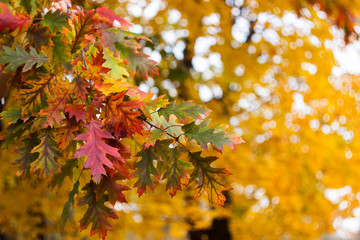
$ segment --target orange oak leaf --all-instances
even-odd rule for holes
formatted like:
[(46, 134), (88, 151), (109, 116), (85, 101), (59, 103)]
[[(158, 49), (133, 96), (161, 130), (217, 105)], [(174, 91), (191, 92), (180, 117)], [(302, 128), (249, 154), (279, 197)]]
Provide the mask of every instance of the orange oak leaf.
[(103, 138), (107, 138), (112, 139), (113, 137), (110, 133), (101, 129), (103, 126), (101, 123), (93, 119), (92, 119), (90, 123), (84, 126), (89, 130), (85, 133), (77, 136), (74, 140), (84, 140), (87, 142), (82, 147), (78, 149), (73, 158), (78, 158), (87, 155), (89, 156), (84, 164), (84, 169), (91, 169), (91, 174), (96, 182), (100, 179), (101, 175), (106, 175), (106, 172), (103, 166), (103, 164), (110, 168), (114, 168), (112, 163), (106, 156), (107, 153), (115, 157), (120, 157), (120, 155), (117, 148), (112, 147), (101, 140)]
[(90, 80), (94, 82), (98, 85), (102, 85), (101, 84), (103, 80), (103, 76), (110, 71), (110, 69), (106, 67), (102, 66), (106, 61), (103, 56), (104, 56), (103, 52), (101, 50), (94, 58), (93, 54), (91, 57), (92, 59), (92, 63), (88, 62), (85, 58), (84, 60), (87, 64), (87, 68), (83, 67), (82, 66), (83, 73), (82, 71), (82, 76), (86, 79)]
[(105, 110), (103, 113), (103, 116), (105, 120), (105, 124), (114, 132), (115, 136), (119, 138), (122, 137), (131, 137), (135, 132), (140, 134), (144, 124), (137, 118), (142, 114), (138, 109), (144, 104), (138, 100), (130, 101), (124, 101), (124, 98), (127, 92), (123, 92), (116, 95), (111, 95), (106, 105)]
[(79, 76), (78, 76), (74, 78), (71, 83), (72, 84), (72, 88), (71, 92), (74, 93), (77, 98), (85, 99), (86, 98), (86, 94), (88, 94), (88, 90), (87, 89), (90, 85), (91, 84)]

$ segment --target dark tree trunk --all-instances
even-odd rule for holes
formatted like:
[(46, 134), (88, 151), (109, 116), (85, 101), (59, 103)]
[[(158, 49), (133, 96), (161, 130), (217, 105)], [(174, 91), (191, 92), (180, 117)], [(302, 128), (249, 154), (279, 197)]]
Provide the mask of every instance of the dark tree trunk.
[[(232, 238), (231, 234), (229, 230), (229, 219), (227, 218), (215, 218), (212, 223), (210, 229), (195, 230), (189, 231), (189, 239), (192, 240), (205, 240), (203, 239), (212, 240), (231, 240)], [(226, 191), (222, 193), (225, 195), (226, 199), (225, 203), (225, 207), (229, 207), (229, 206), (231, 202), (230, 193)]]

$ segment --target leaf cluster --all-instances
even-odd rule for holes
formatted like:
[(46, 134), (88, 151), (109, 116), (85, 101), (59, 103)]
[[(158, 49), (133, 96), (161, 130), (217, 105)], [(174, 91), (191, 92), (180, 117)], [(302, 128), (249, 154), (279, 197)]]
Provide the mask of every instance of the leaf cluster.
[[(69, 193), (69, 198), (64, 207), (60, 222), (60, 229), (64, 228), (71, 207), (75, 207), (75, 197), (79, 195), (78, 206), (88, 205), (88, 209), (80, 222), (80, 229), (86, 229), (92, 222), (91, 235), (96, 234), (105, 239), (108, 230), (113, 230), (108, 218), (118, 218), (113, 208), (103, 203), (108, 202), (113, 206), (118, 202), (127, 202), (123, 192), (136, 187), (140, 197), (148, 188), (153, 191), (158, 180), (164, 180), (171, 197), (184, 186), (194, 182), (196, 189), (195, 198), (205, 191), (211, 201), (223, 206), (225, 199), (222, 191), (231, 189), (224, 179), (230, 174), (227, 170), (211, 166), (217, 157), (204, 157), (204, 153), (210, 146), (222, 153), (225, 145), (232, 147), (243, 142), (242, 139), (224, 131), (223, 127), (209, 127), (209, 121), (203, 119), (208, 115), (208, 110), (191, 102), (171, 103), (164, 97), (144, 92), (131, 84), (135, 77), (146, 80), (150, 76), (156, 76), (158, 72), (155, 62), (142, 52), (141, 41), (148, 41), (147, 38), (129, 31), (130, 24), (105, 7), (88, 11), (73, 7), (67, 15), (57, 11), (44, 14), (40, 6), (34, 9), (29, 6), (23, 8), (14, 14), (10, 11), (11, 6), (1, 3), (0, 19), (9, 19), (0, 23), (0, 33), (4, 43), (0, 56), (1, 71), (9, 74), (8, 82), (10, 91), (15, 92), (17, 108), (9, 109), (1, 113), (2, 118), (10, 121), (3, 133), (3, 145), (18, 144), (17, 151), (21, 156), (12, 163), (19, 168), (18, 175), (22, 180), (34, 174), (47, 180), (50, 188), (61, 188), (65, 179), (70, 178), (73, 183), (73, 188)], [(189, 150), (191, 145), (198, 145), (203, 150), (195, 152)], [(128, 186), (128, 182), (123, 180), (132, 178), (136, 181), (134, 186)], [(121, 24), (120, 28), (114, 25), (115, 20)], [(13, 38), (4, 38), (10, 34)]]

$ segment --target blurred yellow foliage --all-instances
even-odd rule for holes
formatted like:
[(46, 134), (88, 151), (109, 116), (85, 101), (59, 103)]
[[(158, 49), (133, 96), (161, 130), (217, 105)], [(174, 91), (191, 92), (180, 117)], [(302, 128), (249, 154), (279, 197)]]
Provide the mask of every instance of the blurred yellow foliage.
[[(343, 0), (242, 1), (236, 0), (141, 1), (105, 0), (102, 4), (106, 4), (120, 15), (125, 16), (134, 24), (134, 29), (152, 39), (155, 49), (146, 46), (144, 51), (159, 61), (160, 74), (158, 78), (137, 83), (160, 95), (167, 92), (171, 97), (202, 102), (213, 111), (210, 118), (214, 124), (228, 124), (247, 142), (234, 151), (226, 150), (216, 166), (228, 168), (233, 174), (229, 179), (234, 190), (230, 192), (231, 203), (225, 208), (209, 206), (206, 195), (196, 200), (192, 199), (193, 189), (189, 188), (180, 192), (173, 198), (164, 193), (165, 185), (160, 181), (153, 194), (149, 193), (139, 198), (135, 192), (126, 192), (129, 203), (118, 204), (118, 221), (112, 221), (115, 230), (108, 233), (108, 239), (184, 239), (189, 230), (210, 228), (213, 218), (230, 218), (230, 229), (233, 239), (316, 239), (334, 231), (334, 219), (354, 216), (353, 209), (359, 208), (360, 188), (358, 181), (360, 174), (359, 133), (360, 115), (360, 77), (342, 71), (333, 53), (352, 46), (344, 41), (358, 32), (348, 32), (350, 23), (340, 22), (358, 19), (360, 6), (359, 1)], [(11, 148), (1, 151), (0, 182), (0, 223), (9, 235), (17, 236), (21, 239), (34, 239), (42, 230), (50, 233), (56, 231), (58, 219), (67, 197), (58, 192), (48, 192), (45, 182), (35, 179), (29, 182), (21, 182), (14, 177), (16, 169), (7, 169), (14, 157)], [(65, 239), (79, 239), (74, 215), (74, 220), (67, 225)], [(338, 199), (332, 202), (325, 196), (329, 190), (345, 188), (349, 190), (337, 194)], [(344, 200), (347, 204), (346, 208), (338, 207)], [(44, 215), (40, 218), (36, 216), (37, 211)], [(88, 2), (90, 8), (97, 4)], [(44, 219), (51, 222), (42, 225)]]

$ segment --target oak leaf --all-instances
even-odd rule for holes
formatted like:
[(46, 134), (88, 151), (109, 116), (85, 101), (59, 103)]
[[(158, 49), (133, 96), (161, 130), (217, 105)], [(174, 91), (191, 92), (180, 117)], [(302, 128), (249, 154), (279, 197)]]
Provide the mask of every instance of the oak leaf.
[(194, 121), (181, 127), (185, 135), (189, 141), (194, 139), (198, 142), (200, 146), (206, 150), (208, 149), (208, 143), (211, 143), (216, 149), (221, 151), (224, 150), (224, 146), (226, 145), (230, 147), (234, 147), (236, 145), (245, 142), (239, 137), (234, 136), (227, 133), (220, 127), (208, 127), (210, 120), (205, 120), (200, 125), (196, 125)]
[(3, 3), (0, 2), (0, 10), (1, 8), (0, 15), (0, 32), (2, 32), (6, 29), (9, 29), (9, 32), (11, 32), (15, 30), (18, 26), (21, 32), (22, 28), (32, 21), (30, 17), (24, 13), (18, 13), (14, 15), (11, 13), (7, 5)]
[(156, 176), (154, 177), (160, 178), (159, 173), (154, 164), (153, 160), (158, 159), (158, 158), (154, 153), (154, 148), (152, 147), (148, 147), (150, 148), (144, 149), (137, 154), (138, 157), (141, 157), (141, 160), (137, 161), (133, 166), (137, 169), (133, 174), (134, 177), (138, 177), (138, 181), (133, 186), (138, 188), (137, 193), (138, 191), (139, 196), (146, 192), (146, 187), (149, 187), (151, 191), (154, 191), (155, 184), (151, 177), (151, 175)]
[(92, 223), (92, 226), (90, 234), (91, 236), (97, 233), (101, 238), (105, 239), (108, 230), (112, 231), (113, 229), (111, 225), (106, 218), (111, 218), (116, 219), (118, 218), (114, 210), (105, 206), (104, 203), (106, 200), (106, 195), (102, 196), (102, 198), (98, 200), (96, 199), (96, 195), (95, 191), (96, 185), (93, 181), (89, 181), (91, 182), (87, 184), (81, 190), (86, 191), (86, 195), (79, 199), (78, 204), (80, 207), (86, 204), (88, 205), (88, 209), (83, 217), (80, 221), (80, 229), (83, 230), (87, 228), (90, 223)]
[(220, 205), (224, 205), (226, 198), (222, 192), (233, 189), (224, 181), (224, 177), (229, 176), (231, 173), (224, 168), (214, 168), (209, 165), (218, 158), (216, 157), (201, 157), (201, 152), (189, 152), (188, 156), (195, 168), (190, 177), (190, 182), (196, 182), (195, 198), (199, 197), (204, 190), (207, 193), (209, 201)]
[(110, 78), (118, 79), (122, 79), (124, 75), (125, 76), (129, 76), (129, 75), (125, 68), (119, 65), (122, 63), (122, 62), (120, 58), (116, 57), (114, 57), (112, 52), (108, 49), (104, 49), (104, 57), (106, 61), (103, 64), (104, 67), (111, 69), (108, 74)]
[(176, 101), (173, 101), (172, 103), (165, 108), (162, 108), (158, 111), (159, 115), (163, 115), (168, 122), (170, 115), (174, 114), (177, 118), (185, 123), (187, 122), (187, 117), (188, 117), (201, 120), (203, 119), (202, 115), (207, 116), (209, 113), (211, 111), (203, 107), (196, 105), (192, 102), (189, 101), (185, 102), (180, 103), (182, 104), (176, 105)]
[(40, 177), (44, 177), (48, 179), (53, 176), (54, 172), (57, 172), (60, 168), (56, 160), (56, 158), (60, 156), (59, 152), (58, 151), (55, 147), (55, 141), (52, 139), (50, 130), (48, 129), (44, 135), (42, 136), (40, 144), (33, 148), (31, 152), (31, 153), (35, 153), (38, 152), (39, 156), (35, 161), (31, 163), (31, 169), (30, 174), (39, 170)]
[(116, 201), (121, 202), (127, 202), (125, 196), (122, 192), (123, 191), (130, 190), (130, 188), (124, 185), (120, 184), (119, 184), (115, 181), (125, 179), (120, 175), (122, 174), (115, 174), (114, 176), (110, 177), (103, 177), (100, 182), (97, 186), (96, 190), (96, 195), (97, 199), (101, 199), (104, 194), (106, 190), (107, 191), (109, 196), (109, 202), (114, 206), (116, 202)]
[(84, 164), (84, 169), (91, 169), (91, 174), (96, 182), (100, 179), (101, 175), (106, 175), (106, 172), (103, 166), (103, 164), (110, 168), (113, 168), (113, 163), (106, 157), (106, 153), (116, 157), (120, 156), (117, 149), (110, 146), (101, 140), (102, 138), (106, 138), (110, 139), (114, 138), (110, 133), (101, 129), (103, 126), (101, 123), (93, 119), (92, 119), (90, 123), (84, 126), (88, 129), (86, 133), (77, 136), (74, 140), (84, 140), (87, 142), (83, 146), (78, 149), (73, 158), (78, 158), (87, 155), (89, 156)]
[(37, 158), (39, 154), (37, 153), (32, 153), (31, 150), (40, 142), (38, 142), (33, 133), (32, 138), (27, 138), (21, 141), (25, 144), (14, 151), (20, 155), (18, 158), (14, 160), (11, 166), (17, 166), (18, 168), (16, 175), (22, 179), (28, 177), (30, 172), (30, 164), (37, 159)]
[(57, 11), (53, 12), (49, 11), (45, 14), (42, 24), (49, 27), (51, 32), (56, 32), (54, 31), (60, 30), (67, 25), (67, 15), (60, 12), (61, 11)]
[(67, 104), (64, 111), (69, 113), (69, 118), (74, 117), (77, 122), (81, 121), (86, 122), (86, 117), (87, 111), (85, 109), (85, 105), (81, 105)]
[(38, 53), (37, 52), (33, 47), (30, 47), (30, 52), (25, 51), (24, 48), (20, 47), (21, 46), (16, 45), (14, 50), (8, 47), (4, 47), (4, 51), (0, 55), (0, 63), (3, 64), (7, 63), (9, 64), (5, 67), (5, 71), (10, 72), (14, 71), (20, 66), (24, 64), (25, 64), (23, 71), (27, 71), (33, 67), (35, 63), (38, 68), (49, 60), (47, 56), (42, 52)]
[(115, 95), (111, 95), (106, 105), (106, 107), (102, 115), (105, 119), (105, 125), (109, 126), (116, 137), (131, 137), (135, 133), (141, 133), (144, 124), (137, 118), (141, 116), (141, 112), (137, 110), (144, 104), (138, 100), (128, 101), (124, 101), (124, 98), (127, 92), (123, 92)]
[(127, 65), (128, 69), (132, 76), (135, 76), (135, 74), (139, 74), (143, 79), (147, 80), (149, 75), (152, 76), (158, 75), (158, 68), (154, 65), (157, 63), (153, 60), (149, 59), (149, 56), (143, 53), (140, 53), (134, 50), (135, 51), (127, 51), (128, 54), (122, 54), (123, 58), (127, 60)]
[[(166, 188), (171, 196), (175, 196), (177, 191), (181, 190), (181, 185), (186, 186), (188, 183), (188, 175), (186, 169), (191, 168), (191, 163), (187, 162), (180, 159), (180, 152), (178, 148), (169, 148), (169, 141), (165, 141), (165, 146), (161, 149), (162, 155), (162, 159), (164, 163), (166, 170), (161, 179), (167, 179)], [(169, 152), (164, 157), (164, 153)], [(167, 148), (164, 151), (164, 147)]]
[(127, 29), (132, 25), (125, 20), (125, 19), (120, 17), (113, 12), (113, 10), (109, 9), (108, 9), (104, 6), (100, 8), (98, 8), (96, 9), (96, 13), (100, 16), (101, 20), (105, 20), (109, 22), (112, 26), (114, 23), (114, 21), (118, 21), (120, 23), (121, 27), (122, 28), (127, 30)]

